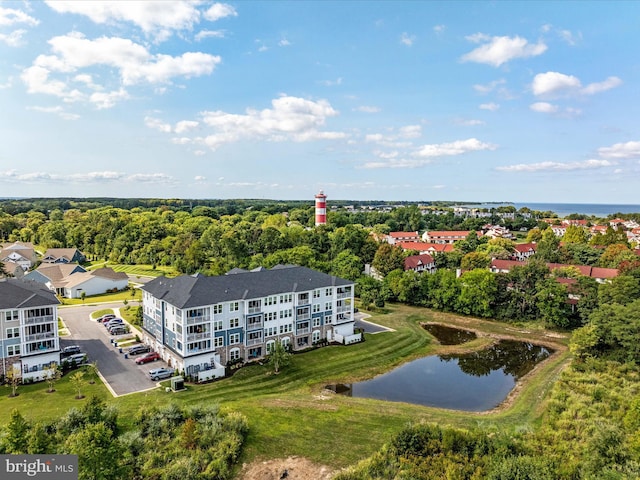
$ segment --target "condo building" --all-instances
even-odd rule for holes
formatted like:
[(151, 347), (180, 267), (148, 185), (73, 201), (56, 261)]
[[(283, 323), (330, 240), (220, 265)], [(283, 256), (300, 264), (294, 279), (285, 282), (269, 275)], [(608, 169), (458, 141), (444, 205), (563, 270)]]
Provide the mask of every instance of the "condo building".
[(143, 286), (143, 329), (144, 341), (157, 351), (169, 365), (201, 380), (224, 376), (225, 366), (231, 363), (255, 360), (266, 357), (278, 341), (294, 351), (306, 349), (323, 340), (345, 344), (361, 341), (361, 333), (354, 333), (354, 282), (299, 266), (280, 265), (269, 269), (261, 268), (251, 271), (235, 269), (225, 275), (217, 276), (190, 275), (173, 278), (159, 277)]

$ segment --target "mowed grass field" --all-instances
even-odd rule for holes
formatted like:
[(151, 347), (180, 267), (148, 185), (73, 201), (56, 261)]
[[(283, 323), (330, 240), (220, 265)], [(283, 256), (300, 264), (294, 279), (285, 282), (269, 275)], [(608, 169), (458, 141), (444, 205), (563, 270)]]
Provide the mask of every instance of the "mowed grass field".
[[(97, 384), (87, 389), (87, 394), (95, 394), (118, 406), (123, 427), (130, 428), (135, 413), (141, 406), (162, 405), (170, 402), (218, 404), (224, 410), (239, 411), (248, 418), (250, 430), (240, 463), (296, 455), (336, 468), (350, 465), (372, 454), (407, 424), (426, 421), (465, 427), (478, 427), (508, 431), (534, 428), (543, 412), (547, 393), (562, 369), (570, 359), (566, 348), (567, 338), (537, 329), (456, 316), (413, 307), (393, 305), (386, 314), (373, 315), (369, 320), (390, 327), (393, 331), (366, 336), (366, 342), (349, 346), (330, 346), (292, 356), (292, 364), (278, 375), (273, 375), (267, 365), (253, 365), (237, 370), (233, 376), (205, 385), (188, 385), (187, 391), (169, 394), (162, 389), (112, 399), (104, 387)], [(470, 328), (492, 336), (504, 336), (555, 345), (557, 352), (524, 378), (506, 407), (491, 412), (475, 413), (438, 409), (407, 404), (349, 397), (329, 393), (322, 387), (334, 383), (347, 383), (375, 376), (409, 360), (444, 350), (420, 327), (420, 322), (438, 322)], [(35, 419), (52, 419), (81, 404), (66, 387), (53, 394), (42, 394), (47, 384), (20, 387), (21, 397), (8, 399), (9, 389), (0, 400), (0, 422), (7, 422), (12, 406), (18, 407), (25, 417)], [(484, 337), (469, 344), (469, 348), (477, 348), (492, 339)]]

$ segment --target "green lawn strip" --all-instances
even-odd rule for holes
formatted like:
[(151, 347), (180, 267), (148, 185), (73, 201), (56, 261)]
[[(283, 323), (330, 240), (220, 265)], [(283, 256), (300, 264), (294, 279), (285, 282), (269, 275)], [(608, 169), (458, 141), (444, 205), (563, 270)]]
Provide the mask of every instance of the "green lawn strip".
[(93, 320), (97, 320), (98, 318), (107, 314), (113, 314), (114, 310), (110, 308), (106, 309), (103, 309), (97, 310), (91, 313), (91, 317)]
[[(370, 320), (393, 328), (396, 332), (385, 332), (373, 335), (367, 334), (365, 342), (350, 346), (331, 346), (293, 355), (291, 365), (278, 375), (271, 374), (268, 364), (246, 366), (236, 371), (233, 376), (203, 385), (188, 385), (186, 392), (168, 393), (163, 388), (112, 399), (102, 384), (87, 386), (85, 396), (91, 394), (90, 387), (102, 398), (118, 406), (120, 421), (125, 429), (132, 427), (134, 415), (142, 405), (163, 405), (172, 401), (188, 404), (219, 404), (224, 410), (236, 410), (248, 417), (250, 431), (241, 461), (297, 455), (337, 468), (349, 465), (372, 454), (410, 422), (429, 421), (468, 428), (482, 426), (509, 431), (535, 426), (541, 415), (550, 389), (569, 357), (565, 349), (537, 367), (525, 380), (509, 408), (488, 413), (474, 413), (431, 408), (408, 404), (349, 397), (327, 393), (322, 387), (331, 383), (347, 383), (373, 377), (409, 360), (442, 350), (421, 326), (419, 322), (438, 321), (476, 329), (494, 335), (505, 335), (530, 341), (532, 337), (549, 340), (547, 334), (541, 330), (461, 317), (400, 305), (389, 306), (390, 313), (373, 316)], [(48, 385), (42, 384), (20, 387), (19, 408), (25, 417), (54, 418), (64, 414), (70, 407), (79, 405), (68, 384), (65, 388), (70, 390), (62, 396), (67, 380), (59, 381), (60, 398), (51, 409), (35, 409), (31, 389), (45, 391)], [(6, 422), (9, 417), (12, 398), (0, 398), (0, 421)], [(487, 339), (474, 341), (478, 347)]]
[(62, 306), (69, 305), (96, 305), (101, 303), (116, 302), (124, 302), (125, 299), (128, 302), (137, 301), (141, 301), (141, 294), (139, 289), (135, 289), (135, 296), (131, 297), (131, 290), (126, 290), (118, 292), (98, 295), (87, 296), (84, 301), (80, 298), (76, 298), (72, 299), (59, 297)]

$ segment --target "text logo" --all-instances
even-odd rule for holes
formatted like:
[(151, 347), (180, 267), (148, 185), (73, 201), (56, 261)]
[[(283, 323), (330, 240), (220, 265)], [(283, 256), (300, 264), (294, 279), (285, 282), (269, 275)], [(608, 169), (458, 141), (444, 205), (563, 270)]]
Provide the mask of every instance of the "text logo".
[(4, 480), (21, 480), (36, 479), (59, 480), (78, 480), (78, 459), (77, 455), (0, 455), (0, 478)]

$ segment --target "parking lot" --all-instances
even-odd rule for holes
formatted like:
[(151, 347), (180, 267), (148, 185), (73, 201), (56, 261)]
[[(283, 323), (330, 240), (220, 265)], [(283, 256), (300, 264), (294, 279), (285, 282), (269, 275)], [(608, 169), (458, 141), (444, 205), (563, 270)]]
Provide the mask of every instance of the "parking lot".
[(110, 340), (119, 336), (111, 336), (102, 325), (94, 320), (90, 320), (90, 315), (93, 311), (105, 309), (122, 307), (121, 302), (112, 305), (88, 306), (65, 308), (59, 308), (58, 313), (69, 330), (71, 335), (60, 337), (61, 348), (71, 345), (79, 345), (88, 357), (88, 363), (97, 362), (98, 369), (112, 393), (116, 396), (147, 390), (155, 387), (156, 383), (149, 378), (148, 371), (155, 368), (168, 366), (162, 361), (157, 361), (138, 366), (134, 361), (138, 356), (127, 358), (112, 344)]

